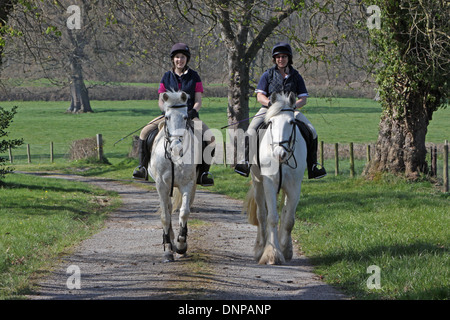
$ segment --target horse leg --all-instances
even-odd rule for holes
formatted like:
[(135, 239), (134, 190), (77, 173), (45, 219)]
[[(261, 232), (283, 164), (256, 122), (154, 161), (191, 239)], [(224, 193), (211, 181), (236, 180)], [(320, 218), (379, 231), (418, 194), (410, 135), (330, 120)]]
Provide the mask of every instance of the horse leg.
[[(158, 190), (160, 197), (161, 220), (163, 228), (163, 234), (164, 256), (164, 262), (174, 261), (173, 251), (174, 247), (173, 238), (174, 240), (174, 235), (171, 222), (171, 218), (172, 204), (168, 193), (162, 192)], [(168, 245), (168, 251), (166, 251), (166, 245)]]
[(301, 189), (301, 181), (296, 187), (290, 188), (285, 189), (285, 200), (282, 213), (281, 219), (279, 237), (280, 241), (280, 245), (286, 260), (288, 261), (292, 259), (293, 251), (292, 239), (291, 234), (293, 227), (295, 223), (295, 217), (296, 209), (300, 199)]
[(267, 209), (267, 226), (266, 230), (267, 234), (267, 238), (265, 247), (264, 252), (260, 260), (259, 259), (259, 264), (282, 264), (286, 262), (280, 248), (278, 238), (278, 223), (277, 200), (277, 192), (272, 181), (268, 181), (264, 180), (264, 186), (266, 199)]
[(264, 198), (264, 190), (261, 183), (254, 181), (254, 196), (257, 206), (257, 218), (258, 222), (257, 229), (257, 236), (254, 247), (254, 257), (256, 261), (259, 261), (264, 251), (266, 240), (267, 211), (266, 204)]
[(180, 230), (179, 234), (177, 238), (176, 252), (179, 254), (185, 254), (187, 250), (187, 223), (190, 213), (190, 209), (193, 187), (194, 186), (190, 185), (182, 191), (182, 203), (180, 208), (179, 221)]
[(279, 241), (281, 250), (286, 261), (291, 261), (293, 254), (293, 250), (291, 234), (295, 221), (295, 215), (296, 209), (300, 196), (300, 191), (291, 191), (286, 192), (286, 196), (280, 219), (279, 234)]

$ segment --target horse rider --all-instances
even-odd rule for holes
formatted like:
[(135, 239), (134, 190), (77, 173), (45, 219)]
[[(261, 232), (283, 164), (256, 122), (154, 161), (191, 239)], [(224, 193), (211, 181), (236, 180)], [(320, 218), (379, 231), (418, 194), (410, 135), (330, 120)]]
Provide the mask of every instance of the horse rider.
[[(168, 71), (163, 75), (158, 92), (159, 94), (159, 107), (163, 112), (163, 106), (164, 102), (162, 97), (164, 92), (171, 91), (185, 91), (189, 96), (187, 103), (189, 119), (200, 123), (202, 128), (202, 136), (205, 131), (209, 130), (205, 123), (200, 120), (198, 113), (202, 105), (202, 99), (203, 87), (201, 79), (197, 72), (187, 66), (191, 56), (190, 48), (184, 43), (177, 43), (172, 46), (170, 53), (172, 64), (172, 69)], [(154, 140), (158, 132), (158, 124), (165, 120), (163, 115), (154, 119), (146, 126), (141, 130), (138, 149), (139, 153), (139, 166), (133, 171), (133, 178), (148, 180), (148, 174), (147, 169), (150, 158), (150, 151)], [(210, 164), (205, 162), (202, 157), (197, 183), (206, 186), (214, 185), (214, 181), (209, 172)], [(214, 142), (214, 137), (209, 141), (202, 144), (204, 149), (206, 145)]]
[[(272, 48), (272, 58), (275, 65), (263, 74), (255, 91), (257, 94), (257, 101), (262, 104), (260, 109), (250, 123), (247, 132), (250, 135), (256, 135), (256, 129), (264, 122), (264, 117), (259, 115), (264, 114), (271, 105), (269, 97), (274, 93), (287, 92), (293, 92), (297, 94), (296, 109), (302, 108), (307, 102), (308, 93), (303, 79), (299, 72), (292, 67), (293, 62), (292, 57), (292, 47), (287, 43), (283, 42), (279, 42)], [(307, 166), (309, 179), (319, 179), (326, 176), (326, 170), (317, 161), (317, 155), (318, 139), (316, 130), (308, 119), (297, 109), (295, 113), (296, 122), (308, 129), (310, 133), (311, 139), (305, 139), (307, 143)], [(240, 174), (247, 177), (250, 171), (249, 156), (249, 142), (246, 138), (245, 143), (245, 160), (238, 163), (235, 167), (235, 171)]]

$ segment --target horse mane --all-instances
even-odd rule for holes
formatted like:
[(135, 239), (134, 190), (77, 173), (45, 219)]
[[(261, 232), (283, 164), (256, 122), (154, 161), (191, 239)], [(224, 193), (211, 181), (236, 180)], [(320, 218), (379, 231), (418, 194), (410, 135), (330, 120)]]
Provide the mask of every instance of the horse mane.
[[(266, 113), (264, 119), (265, 123), (268, 123), (271, 118), (277, 115), (284, 109), (289, 108), (294, 109), (294, 106), (290, 100), (290, 94), (282, 93), (278, 93), (280, 94), (273, 94), (276, 96), (271, 97), (271, 100), (272, 104)], [(294, 102), (295, 104), (295, 99)]]

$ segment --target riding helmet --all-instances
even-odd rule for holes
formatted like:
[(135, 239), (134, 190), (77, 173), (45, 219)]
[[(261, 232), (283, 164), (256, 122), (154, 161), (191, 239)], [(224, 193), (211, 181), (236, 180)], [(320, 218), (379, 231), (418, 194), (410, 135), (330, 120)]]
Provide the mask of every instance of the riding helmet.
[(279, 42), (273, 47), (272, 52), (272, 57), (274, 57), (279, 54), (286, 54), (291, 57), (292, 57), (292, 50), (291, 46), (287, 43), (283, 42)]
[(184, 43), (177, 43), (172, 46), (172, 47), (170, 55), (171, 59), (178, 53), (180, 53), (184, 54), (187, 58), (187, 62), (189, 62), (191, 56), (189, 47)]

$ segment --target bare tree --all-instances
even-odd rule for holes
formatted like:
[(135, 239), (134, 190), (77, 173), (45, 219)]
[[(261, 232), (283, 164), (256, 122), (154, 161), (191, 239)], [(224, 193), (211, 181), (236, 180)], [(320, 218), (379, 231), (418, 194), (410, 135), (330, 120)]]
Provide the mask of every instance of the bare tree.
[(9, 14), (12, 9), (13, 5), (16, 2), (13, 0), (0, 0), (0, 66), (2, 65), (3, 57), (3, 50), (5, 43), (5, 38), (4, 40), (5, 35), (8, 31), (7, 30), (7, 25)]
[(125, 42), (107, 31), (106, 24), (108, 18), (107, 14), (109, 7), (107, 1), (94, 1), (82, 0), (70, 1), (66, 0), (47, 2), (34, 0), (25, 2), (19, 0), (10, 13), (10, 26), (22, 35), (16, 39), (10, 39), (9, 54), (15, 56), (15, 60), (20, 59), (26, 66), (31, 59), (34, 65), (38, 65), (40, 69), (39, 76), (49, 79), (55, 85), (70, 88), (71, 104), (66, 111), (71, 113), (92, 112), (88, 91), (85, 83), (84, 76), (87, 70), (91, 76), (96, 73), (98, 68), (103, 73), (112, 61), (104, 61), (105, 54), (117, 51), (118, 42)]
[(228, 71), (228, 123), (238, 123), (237, 127), (246, 129), (248, 125), (250, 84), (250, 68), (259, 51), (263, 47), (265, 42), (279, 25), (294, 12), (303, 10), (303, 1), (275, 1), (241, 0), (226, 1), (222, 0), (212, 0), (197, 2), (190, 0), (177, 0), (173, 2), (182, 16), (193, 24), (197, 20), (202, 19), (204, 24), (209, 26), (204, 28), (204, 36), (218, 28), (226, 50)]

